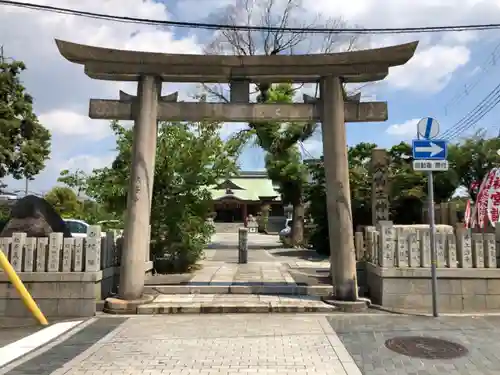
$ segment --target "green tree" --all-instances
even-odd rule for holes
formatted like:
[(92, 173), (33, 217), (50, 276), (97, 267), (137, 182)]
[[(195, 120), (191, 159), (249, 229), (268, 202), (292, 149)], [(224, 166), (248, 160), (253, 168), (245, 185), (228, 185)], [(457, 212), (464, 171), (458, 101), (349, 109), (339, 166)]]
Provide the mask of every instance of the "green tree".
[(0, 180), (9, 174), (16, 179), (26, 178), (31, 179), (43, 169), (50, 153), (50, 132), (40, 124), (36, 116), (33, 112), (33, 99), (26, 91), (20, 80), (20, 75), (26, 68), (22, 62), (18, 61), (7, 62), (7, 60), (0, 55)]
[(85, 192), (87, 187), (87, 182), (88, 176), (83, 170), (77, 169), (73, 172), (69, 170), (65, 169), (60, 172), (60, 175), (57, 181), (62, 183), (71, 188), (75, 190), (78, 196)]
[(351, 200), (351, 204), (353, 215), (355, 219), (353, 223), (355, 226), (360, 225), (367, 225), (371, 220), (371, 188), (372, 172), (370, 167), (372, 150), (376, 148), (376, 144), (363, 142), (348, 148), (348, 158)]
[[(254, 130), (260, 147), (266, 152), (265, 159), (265, 165), (269, 178), (278, 185), (284, 204), (291, 204), (293, 208), (293, 218), (291, 230), (291, 243), (296, 246), (303, 244), (304, 226), (304, 190), (308, 177), (307, 166), (303, 163), (298, 143), (306, 140), (312, 136), (316, 128), (316, 123), (297, 123), (291, 122), (287, 123), (275, 122), (251, 122), (248, 126)], [(261, 94), (256, 101), (266, 103), (292, 103), (294, 92), (291, 84), (279, 84), (271, 88), (268, 93), (267, 99)]]
[[(241, 149), (241, 143), (235, 140), (225, 143), (219, 135), (221, 124), (209, 121), (197, 123), (164, 123), (159, 125), (151, 218), (151, 233), (153, 252), (162, 259), (155, 266), (159, 272), (184, 272), (198, 261), (213, 231), (213, 227), (206, 220), (211, 213), (212, 203), (209, 187), (218, 184), (220, 180), (237, 171), (236, 161)], [(94, 170), (87, 181), (87, 194), (95, 199), (109, 211), (119, 216), (125, 213), (131, 158), (132, 132), (115, 122), (111, 126), (116, 136), (118, 155), (110, 167)]]
[(77, 195), (75, 193), (71, 188), (67, 187), (59, 187), (59, 186), (51, 189), (44, 197), (54, 208), (62, 217), (71, 218), (76, 218), (81, 212), (82, 206), (78, 199)]
[[(293, 218), (291, 234), (291, 241), (294, 246), (303, 244), (304, 222), (304, 188), (307, 182), (308, 174), (307, 166), (303, 163), (298, 144), (312, 136), (316, 127), (315, 123), (284, 123), (276, 121), (268, 121), (264, 122), (249, 122), (249, 130), (245, 130), (235, 135), (232, 140), (246, 142), (250, 139), (250, 135), (256, 135), (256, 142), (265, 152), (265, 165), (269, 178), (279, 186), (279, 190), (284, 204), (291, 204), (293, 208)], [(294, 92), (292, 84), (279, 84), (270, 87), (266, 95), (258, 95), (257, 101), (263, 103), (292, 103)]]
[[(427, 198), (427, 178), (425, 174), (413, 171), (410, 145), (403, 142), (392, 147), (389, 151), (390, 159), (389, 170), (391, 219), (398, 224), (407, 224), (420, 223), (422, 216), (422, 208)], [(372, 189), (371, 152), (377, 145), (369, 143), (361, 143), (349, 148), (348, 152), (351, 201), (354, 229), (359, 225), (371, 225), (371, 199)], [(324, 254), (329, 254), (328, 233), (324, 168), (322, 162), (310, 167), (314, 182), (307, 187), (306, 199), (310, 202), (310, 213), (314, 221), (315, 227), (311, 235), (311, 243), (318, 252)], [(455, 171), (451, 170), (447, 172), (435, 173), (434, 185), (435, 199), (437, 203), (449, 200), (459, 184)]]
[[(351, 198), (351, 205), (353, 213), (353, 224), (355, 228), (358, 225), (367, 225), (371, 220), (371, 172), (370, 168), (371, 156), (371, 152), (377, 145), (370, 143), (361, 143), (348, 148), (349, 173)], [(310, 164), (309, 167), (313, 182), (307, 185), (305, 196), (309, 204), (309, 214), (313, 219), (314, 225), (314, 229), (311, 234), (310, 242), (317, 252), (325, 255), (329, 254), (329, 245), (328, 224), (326, 200), (326, 181), (322, 157), (318, 163)]]
[(486, 130), (480, 129), (472, 136), (464, 139), (449, 147), (448, 154), (448, 158), (450, 162), (450, 169), (454, 170), (461, 185), (467, 188), (469, 194), (474, 201), (478, 192), (472, 188), (475, 182), (480, 184), (486, 173), (493, 168), (500, 166), (500, 156), (497, 151), (500, 150), (500, 138), (496, 137), (490, 138), (486, 138)]

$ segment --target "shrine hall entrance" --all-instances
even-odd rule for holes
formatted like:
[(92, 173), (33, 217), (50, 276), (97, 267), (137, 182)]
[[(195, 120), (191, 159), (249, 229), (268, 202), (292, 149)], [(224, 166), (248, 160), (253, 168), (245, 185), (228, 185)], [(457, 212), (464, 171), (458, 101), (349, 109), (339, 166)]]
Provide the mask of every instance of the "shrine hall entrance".
[(259, 202), (247, 202), (239, 200), (235, 198), (226, 198), (221, 200), (214, 202), (214, 211), (216, 215), (214, 219), (215, 222), (224, 223), (244, 223), (248, 215), (253, 215), (255, 218), (259, 212), (260, 206)]
[(244, 218), (242, 210), (240, 207), (219, 207), (215, 209), (216, 215), (214, 221), (224, 223), (243, 222)]

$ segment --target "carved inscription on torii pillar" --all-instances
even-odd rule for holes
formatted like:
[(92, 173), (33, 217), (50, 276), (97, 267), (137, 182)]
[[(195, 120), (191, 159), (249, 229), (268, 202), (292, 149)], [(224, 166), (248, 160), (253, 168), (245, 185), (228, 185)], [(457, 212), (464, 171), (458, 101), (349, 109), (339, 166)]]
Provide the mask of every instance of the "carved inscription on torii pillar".
[[(137, 98), (122, 94), (119, 100), (91, 100), (89, 113), (92, 118), (127, 120), (135, 120), (133, 154), (129, 192), (134, 190), (135, 176), (141, 176), (150, 189), (141, 189), (136, 199), (128, 199), (127, 213), (120, 279), (119, 296), (132, 306), (142, 294), (144, 283), (143, 261), (149, 224), (151, 189), (153, 181), (157, 121), (201, 121), (206, 119), (230, 122), (239, 122), (264, 120), (291, 121), (320, 121), (322, 125), (324, 162), (326, 178), (331, 266), (335, 299), (352, 301), (357, 299), (356, 265), (349, 184), (349, 168), (347, 159), (345, 122), (385, 121), (387, 117), (387, 104), (383, 102), (360, 103), (359, 98), (346, 98), (342, 87), (344, 83), (377, 81), (386, 78), (390, 67), (403, 65), (414, 55), (418, 42), (377, 49), (328, 54), (255, 56), (189, 55), (152, 53), (92, 47), (56, 40), (60, 53), (71, 62), (83, 65), (88, 76), (94, 79), (117, 81), (138, 81)], [(308, 100), (299, 104), (249, 104), (249, 84), (281, 82), (305, 83), (320, 83), (321, 98)], [(160, 98), (161, 82), (229, 83), (231, 88), (231, 103), (192, 103)]]

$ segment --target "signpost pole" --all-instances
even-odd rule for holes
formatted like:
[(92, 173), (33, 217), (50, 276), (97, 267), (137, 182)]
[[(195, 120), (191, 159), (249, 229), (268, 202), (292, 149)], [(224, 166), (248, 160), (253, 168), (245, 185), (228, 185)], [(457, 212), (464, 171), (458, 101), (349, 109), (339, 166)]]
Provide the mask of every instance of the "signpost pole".
[(436, 270), (437, 262), (435, 243), (435, 234), (436, 236), (435, 223), (434, 200), (433, 172), (429, 170), (428, 175), (428, 206), (429, 214), (430, 236), (431, 267), (431, 276), (432, 298), (432, 302), (433, 316), (438, 318), (437, 297), (437, 274)]
[(420, 120), (417, 125), (417, 140), (413, 140), (412, 145), (413, 167), (415, 171), (427, 172), (428, 180), (428, 204), (430, 235), (431, 274), (432, 304), (433, 316), (438, 318), (437, 295), (437, 265), (436, 242), (435, 214), (434, 207), (434, 194), (433, 171), (444, 171), (448, 170), (449, 166), (447, 159), (447, 140), (437, 140), (436, 137), (439, 133), (439, 123), (433, 118), (427, 117)]

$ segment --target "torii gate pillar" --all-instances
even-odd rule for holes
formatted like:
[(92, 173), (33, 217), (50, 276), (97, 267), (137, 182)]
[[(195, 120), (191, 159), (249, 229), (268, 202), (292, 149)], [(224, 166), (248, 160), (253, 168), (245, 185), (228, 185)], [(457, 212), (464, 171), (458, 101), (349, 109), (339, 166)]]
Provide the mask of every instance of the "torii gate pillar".
[(157, 134), (157, 119), (158, 103), (161, 92), (161, 80), (154, 76), (144, 75), (139, 78), (138, 84), (133, 134), (134, 138), (132, 149), (132, 157), (131, 172), (127, 200), (127, 211), (124, 232), (124, 239), (122, 251), (119, 291), (119, 297), (124, 300), (137, 300), (142, 296), (145, 276), (144, 263), (146, 253), (149, 249), (149, 230), (155, 165)]
[(358, 295), (356, 277), (356, 263), (349, 180), (349, 171), (347, 155), (347, 147), (344, 110), (344, 98), (341, 78), (333, 76), (321, 77), (320, 84), (320, 91), (322, 106), (322, 129), (324, 164), (326, 183), (326, 189), (328, 224), (330, 248), (330, 267), (335, 298), (344, 301), (357, 301)]

